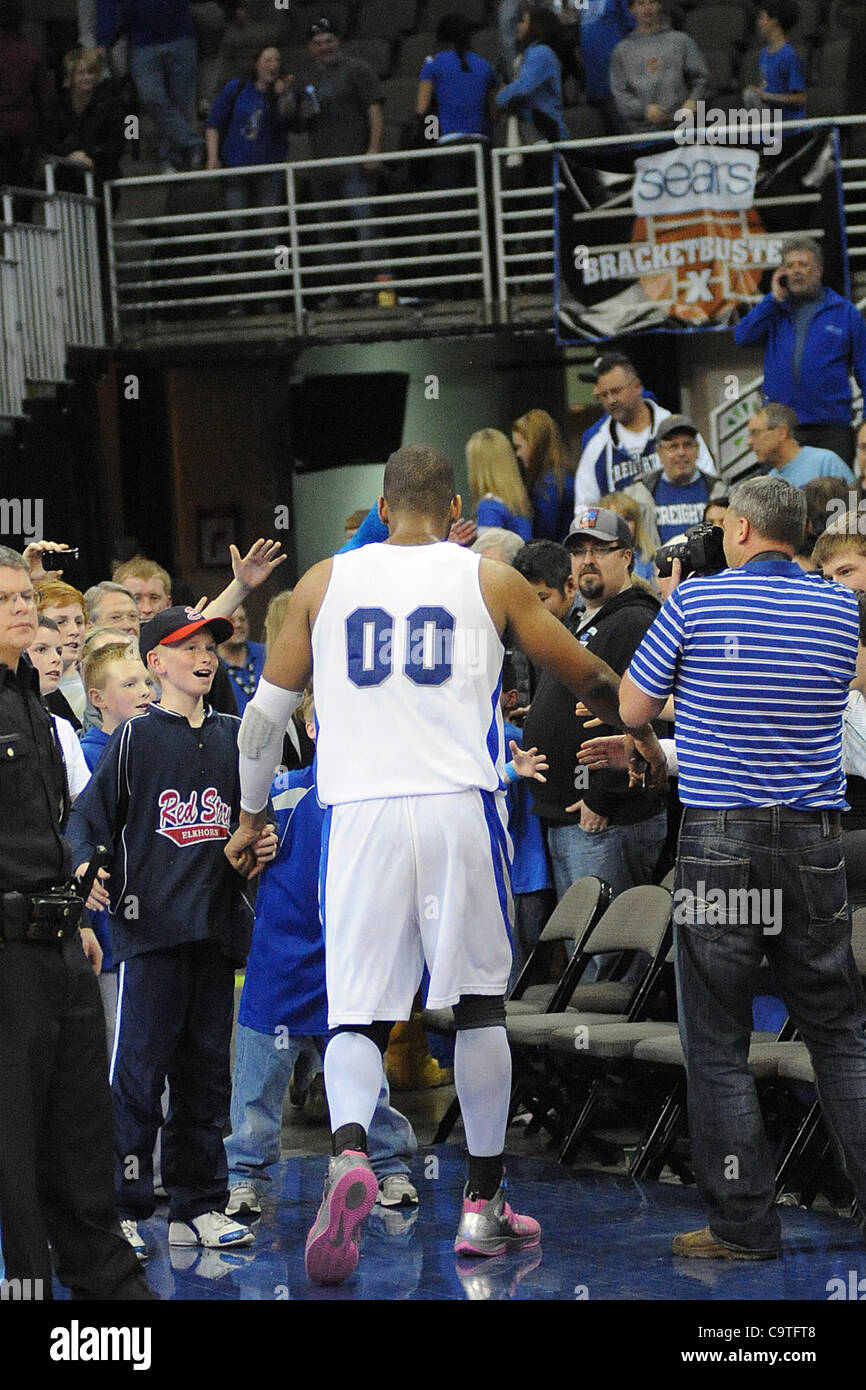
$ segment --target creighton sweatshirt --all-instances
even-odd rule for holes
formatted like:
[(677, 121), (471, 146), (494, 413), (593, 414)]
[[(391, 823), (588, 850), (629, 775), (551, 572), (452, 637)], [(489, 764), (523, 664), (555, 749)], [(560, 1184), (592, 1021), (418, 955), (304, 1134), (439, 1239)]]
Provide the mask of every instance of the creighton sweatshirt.
[(673, 126), (675, 112), (687, 101), (707, 98), (709, 90), (709, 70), (701, 52), (691, 37), (666, 25), (651, 34), (631, 33), (618, 44), (611, 57), (610, 78), (611, 89), (618, 113), (627, 132), (642, 132), (659, 128), (647, 120), (645, 113), (648, 105), (657, 104), (668, 113), (668, 125)]

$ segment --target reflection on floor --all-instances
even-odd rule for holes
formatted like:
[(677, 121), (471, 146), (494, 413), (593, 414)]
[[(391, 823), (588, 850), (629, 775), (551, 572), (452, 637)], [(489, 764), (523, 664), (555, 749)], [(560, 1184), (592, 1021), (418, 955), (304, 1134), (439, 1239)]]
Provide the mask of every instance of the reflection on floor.
[(664, 1183), (636, 1184), (625, 1175), (568, 1169), (537, 1157), (508, 1158), (512, 1205), (535, 1216), (542, 1224), (541, 1250), (486, 1260), (456, 1258), (452, 1246), (464, 1176), (463, 1152), (457, 1145), (423, 1150), (413, 1162), (413, 1177), (421, 1197), (420, 1208), (388, 1212), (377, 1206), (366, 1222), (360, 1267), (343, 1288), (322, 1290), (309, 1285), (303, 1269), (303, 1244), (320, 1200), (325, 1158), (317, 1155), (282, 1160), (271, 1195), (265, 1198), (255, 1246), (234, 1253), (167, 1247), (167, 1220), (160, 1213), (140, 1227), (152, 1250), (147, 1269), (152, 1288), (162, 1299), (187, 1300), (585, 1300), (827, 1300), (833, 1278), (848, 1284), (850, 1269), (866, 1270), (866, 1247), (852, 1223), (834, 1215), (782, 1208), (785, 1253), (778, 1262), (753, 1264), (676, 1260), (669, 1249), (673, 1233), (705, 1225), (705, 1214), (695, 1189)]

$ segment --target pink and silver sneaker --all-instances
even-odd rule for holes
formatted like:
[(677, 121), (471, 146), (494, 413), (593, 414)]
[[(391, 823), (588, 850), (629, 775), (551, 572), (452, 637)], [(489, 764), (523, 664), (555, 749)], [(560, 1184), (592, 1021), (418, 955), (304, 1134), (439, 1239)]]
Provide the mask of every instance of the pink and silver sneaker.
[(379, 1190), (377, 1180), (366, 1154), (346, 1150), (330, 1160), (323, 1198), (316, 1220), (308, 1235), (305, 1250), (305, 1269), (312, 1283), (323, 1285), (337, 1285), (342, 1283), (355, 1271), (359, 1258), (362, 1223), (376, 1202)]
[(529, 1216), (515, 1214), (505, 1200), (505, 1185), (501, 1185), (492, 1199), (470, 1199), (468, 1184), (464, 1189), (463, 1208), (454, 1247), (455, 1253), (463, 1255), (497, 1256), (507, 1252), (530, 1249), (540, 1244), (541, 1231), (539, 1223)]

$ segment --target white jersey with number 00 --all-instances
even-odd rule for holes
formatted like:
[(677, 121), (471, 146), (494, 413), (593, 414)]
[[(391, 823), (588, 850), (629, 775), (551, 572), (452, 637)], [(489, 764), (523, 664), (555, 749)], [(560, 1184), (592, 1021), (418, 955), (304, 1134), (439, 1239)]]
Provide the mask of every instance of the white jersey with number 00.
[(374, 544), (334, 557), (329, 584), (312, 632), (313, 672), (317, 721), (317, 792), (323, 805), (473, 789), (498, 790), (504, 768), (502, 722), (499, 697), (504, 649), (483, 598), (479, 580), (480, 556), (444, 541), (417, 546)]

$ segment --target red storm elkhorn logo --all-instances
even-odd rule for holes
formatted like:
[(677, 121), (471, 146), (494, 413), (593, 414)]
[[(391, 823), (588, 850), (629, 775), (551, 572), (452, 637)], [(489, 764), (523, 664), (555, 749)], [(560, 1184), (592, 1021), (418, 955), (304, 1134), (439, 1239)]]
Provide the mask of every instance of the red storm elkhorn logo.
[(219, 795), (216, 788), (209, 787), (202, 792), (200, 805), (197, 791), (193, 791), (187, 800), (175, 789), (169, 787), (159, 797), (159, 821), (157, 832), (181, 846), (199, 843), (203, 841), (228, 839), (232, 808)]

